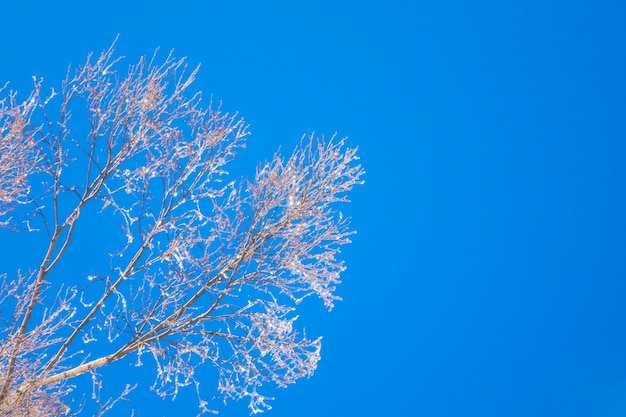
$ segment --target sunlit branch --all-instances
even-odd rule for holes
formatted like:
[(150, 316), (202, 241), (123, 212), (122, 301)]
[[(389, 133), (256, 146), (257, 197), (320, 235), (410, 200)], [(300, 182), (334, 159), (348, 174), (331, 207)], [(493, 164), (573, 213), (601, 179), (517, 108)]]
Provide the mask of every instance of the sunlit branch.
[[(336, 257), (352, 233), (335, 204), (347, 201), (347, 193), (362, 180), (355, 149), (346, 148), (344, 140), (304, 137), (288, 159), (278, 154), (258, 167), (252, 180), (229, 178), (228, 164), (245, 145), (247, 127), (240, 118), (203, 105), (201, 93), (188, 94), (199, 68), (187, 71), (185, 59), (145, 57), (121, 75), (112, 47), (68, 73), (59, 91), (42, 94), (42, 80), (35, 79), (33, 93), (21, 104), (12, 91), (0, 104), (0, 215), (1, 225), (20, 228), (19, 215), (34, 236), (44, 229), (48, 246), (28, 274), (3, 275), (0, 297), (0, 414), (46, 416), (73, 413), (68, 398), (75, 388), (67, 381), (90, 372), (100, 416), (122, 398), (130, 397), (133, 385), (126, 385), (117, 399), (103, 400), (100, 396), (103, 380), (97, 370), (135, 354), (137, 367), (147, 365), (142, 359), (147, 353), (156, 372), (153, 388), (160, 396), (175, 397), (182, 386), (194, 385), (199, 396), (198, 365), (211, 362), (218, 370), (217, 391), (226, 399), (248, 399), (252, 413), (266, 410), (268, 398), (259, 392), (268, 382), (282, 387), (313, 374), (320, 356), (321, 338), (311, 339), (295, 326), (294, 306), (310, 295), (318, 296), (329, 310), (339, 298), (334, 292), (345, 265)], [(96, 273), (75, 271), (80, 283), (73, 287), (64, 280), (63, 271), (70, 264), (79, 231), (86, 228), (95, 210), (102, 219), (122, 226), (119, 243), (111, 242), (109, 253), (88, 255), (94, 260), (108, 259), (110, 269)], [(97, 355), (88, 345), (104, 340), (111, 350)], [(208, 412), (207, 403), (198, 397), (201, 412)], [(16, 219), (4, 217), (16, 212)]]

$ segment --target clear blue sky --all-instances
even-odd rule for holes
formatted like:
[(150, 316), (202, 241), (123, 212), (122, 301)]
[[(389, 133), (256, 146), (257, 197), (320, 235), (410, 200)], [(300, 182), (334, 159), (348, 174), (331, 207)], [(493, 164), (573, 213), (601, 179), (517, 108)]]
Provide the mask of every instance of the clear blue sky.
[[(619, 1), (417, 1), (158, 1), (53, 1), (8, 2), (2, 6), (0, 84), (9, 79), (17, 89), (26, 89), (33, 74), (58, 84), (70, 63), (81, 64), (89, 51), (101, 51), (120, 33), (117, 51), (132, 60), (159, 47), (203, 64), (196, 87), (212, 94), (229, 110), (237, 110), (251, 125), (252, 136), (242, 160), (251, 167), (279, 147), (290, 150), (304, 133), (349, 136), (351, 145), (359, 146), (367, 182), (353, 194), (353, 203), (342, 211), (351, 215), (359, 233), (344, 254), (348, 267), (339, 293), (344, 299), (331, 314), (315, 303), (300, 318), (310, 335), (324, 335), (323, 357), (315, 376), (277, 393), (269, 417), (298, 416), (553, 417), (626, 416), (626, 5)], [(147, 394), (138, 399), (145, 407), (136, 416), (196, 416), (193, 399), (172, 405)], [(222, 416), (247, 416), (246, 403), (222, 409)], [(120, 378), (136, 369), (123, 366), (114, 369)], [(212, 382), (203, 385), (211, 397)]]

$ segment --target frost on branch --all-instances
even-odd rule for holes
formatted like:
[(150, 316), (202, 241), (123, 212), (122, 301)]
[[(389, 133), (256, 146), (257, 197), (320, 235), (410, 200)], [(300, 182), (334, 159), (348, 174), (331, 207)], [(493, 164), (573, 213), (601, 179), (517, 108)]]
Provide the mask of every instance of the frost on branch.
[[(16, 208), (17, 204), (26, 202), (29, 190), (28, 183), (28, 176), (37, 170), (39, 160), (36, 147), (35, 131), (29, 128), (31, 116), (37, 105), (37, 96), (33, 93), (24, 103), (18, 103), (15, 92), (10, 92), (8, 96), (0, 100), (0, 227), (8, 225), (7, 214)], [(5, 88), (0, 88), (1, 94)]]
[(279, 387), (285, 387), (303, 376), (311, 376), (316, 368), (318, 360), (320, 359), (321, 337), (314, 340), (308, 340), (305, 335), (301, 336), (292, 328), (297, 317), (288, 318), (287, 314), (294, 310), (273, 302), (255, 302), (249, 304), (245, 309), (251, 311), (241, 315), (247, 319), (245, 324), (239, 325), (248, 331), (244, 337), (229, 340), (232, 355), (218, 367), (220, 374), (219, 391), (227, 398), (238, 399), (249, 396), (249, 406), (254, 414), (271, 408), (265, 401), (271, 399), (258, 393), (257, 389), (265, 382), (272, 381)]
[[(320, 356), (321, 338), (310, 339), (297, 326), (295, 308), (307, 296), (316, 295), (329, 310), (339, 298), (334, 293), (344, 267), (337, 255), (352, 233), (336, 207), (363, 175), (354, 149), (345, 148), (343, 140), (304, 137), (288, 159), (278, 154), (258, 167), (254, 178), (237, 180), (227, 172), (228, 163), (244, 145), (247, 131), (243, 121), (210, 106), (203, 108), (200, 94), (187, 94), (198, 70), (187, 71), (185, 61), (168, 56), (162, 63), (144, 57), (124, 75), (118, 71), (119, 61), (111, 48), (69, 74), (58, 92), (42, 98), (39, 80), (27, 105), (16, 103), (14, 94), (0, 108), (2, 143), (20, 161), (8, 170), (15, 180), (9, 185), (0, 182), (0, 203), (25, 203), (26, 220), (49, 241), (41, 259), (23, 267), (31, 274), (6, 274), (0, 306), (0, 414), (39, 404), (42, 411), (32, 415), (51, 415), (53, 408), (71, 413), (74, 407), (72, 378), (91, 372), (99, 410), (108, 410), (117, 400), (101, 400), (98, 394), (107, 381), (100, 378), (97, 369), (104, 366), (154, 366), (155, 378), (152, 389), (161, 396), (175, 398), (182, 387), (193, 386), (198, 392), (200, 412), (210, 411), (203, 397), (211, 394), (202, 375), (202, 365), (214, 365), (219, 374), (217, 390), (225, 399), (248, 399), (252, 413), (269, 408), (262, 390), (267, 383), (282, 387), (313, 374)], [(75, 232), (88, 227), (95, 214), (98, 221), (122, 228), (105, 253), (90, 252), (89, 264), (110, 266), (79, 269), (81, 263), (72, 261)], [(68, 289), (67, 264), (78, 284)], [(131, 398), (130, 385), (122, 390), (121, 398)]]

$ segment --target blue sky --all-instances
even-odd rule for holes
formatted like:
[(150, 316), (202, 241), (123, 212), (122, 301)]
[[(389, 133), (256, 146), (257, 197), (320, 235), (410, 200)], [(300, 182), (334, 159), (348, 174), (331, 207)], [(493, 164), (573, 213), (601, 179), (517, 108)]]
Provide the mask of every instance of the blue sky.
[[(250, 146), (242, 156), (243, 175), (280, 146), (287, 151), (306, 133), (348, 136), (350, 145), (359, 146), (367, 183), (353, 193), (351, 206), (344, 207), (358, 233), (343, 254), (348, 267), (338, 292), (344, 299), (330, 314), (313, 302), (300, 317), (310, 335), (324, 335), (323, 357), (315, 376), (277, 393), (270, 416), (569, 416), (613, 417), (626, 415), (626, 82), (626, 5), (618, 1), (327, 1), (169, 1), (47, 2), (36, 0), (5, 4), (2, 9), (0, 83), (11, 79), (13, 87), (25, 91), (33, 74), (59, 84), (69, 63), (81, 64), (89, 51), (101, 51), (119, 34), (117, 50), (131, 62), (159, 47), (203, 65), (196, 86), (222, 102), (225, 109), (239, 112), (251, 126)], [(136, 399), (144, 408), (135, 416), (193, 416), (196, 410), (192, 399), (171, 405), (147, 394)], [(247, 415), (245, 403), (222, 408), (222, 416)], [(117, 376), (135, 370), (117, 367)]]

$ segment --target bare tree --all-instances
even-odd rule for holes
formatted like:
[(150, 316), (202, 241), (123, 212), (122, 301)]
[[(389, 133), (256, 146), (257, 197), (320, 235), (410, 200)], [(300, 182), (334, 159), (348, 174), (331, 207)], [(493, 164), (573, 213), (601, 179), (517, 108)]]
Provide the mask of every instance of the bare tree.
[[(92, 372), (96, 395), (103, 382), (96, 370), (123, 358), (137, 366), (153, 364), (155, 371), (154, 391), (164, 397), (175, 397), (181, 387), (192, 385), (198, 389), (197, 367), (208, 362), (218, 370), (217, 391), (226, 399), (248, 398), (252, 413), (270, 408), (259, 388), (268, 382), (283, 387), (313, 373), (320, 356), (321, 338), (310, 339), (295, 327), (294, 307), (309, 295), (317, 295), (329, 310), (339, 298), (333, 294), (344, 266), (337, 256), (341, 246), (349, 242), (348, 222), (335, 207), (364, 174), (353, 149), (345, 148), (343, 140), (306, 138), (288, 159), (277, 155), (257, 168), (253, 179), (232, 180), (225, 168), (245, 142), (247, 130), (243, 120), (202, 105), (200, 93), (187, 94), (197, 72), (170, 55), (162, 61), (143, 58), (123, 75), (117, 73), (119, 62), (111, 48), (70, 72), (58, 92), (42, 93), (42, 80), (35, 79), (33, 93), (21, 104), (12, 91), (0, 105), (0, 216), (4, 216), (4, 225), (45, 238), (46, 247), (37, 263), (2, 276), (0, 291), (0, 415), (47, 416), (77, 414), (71, 379)], [(111, 239), (110, 253), (90, 253), (90, 261), (107, 257), (108, 268), (71, 279), (59, 270), (70, 263), (76, 233), (96, 221), (122, 225), (119, 239)], [(101, 414), (115, 404), (99, 399)], [(209, 411), (206, 401), (199, 399), (200, 412)], [(134, 387), (126, 385), (120, 398), (125, 398)]]

